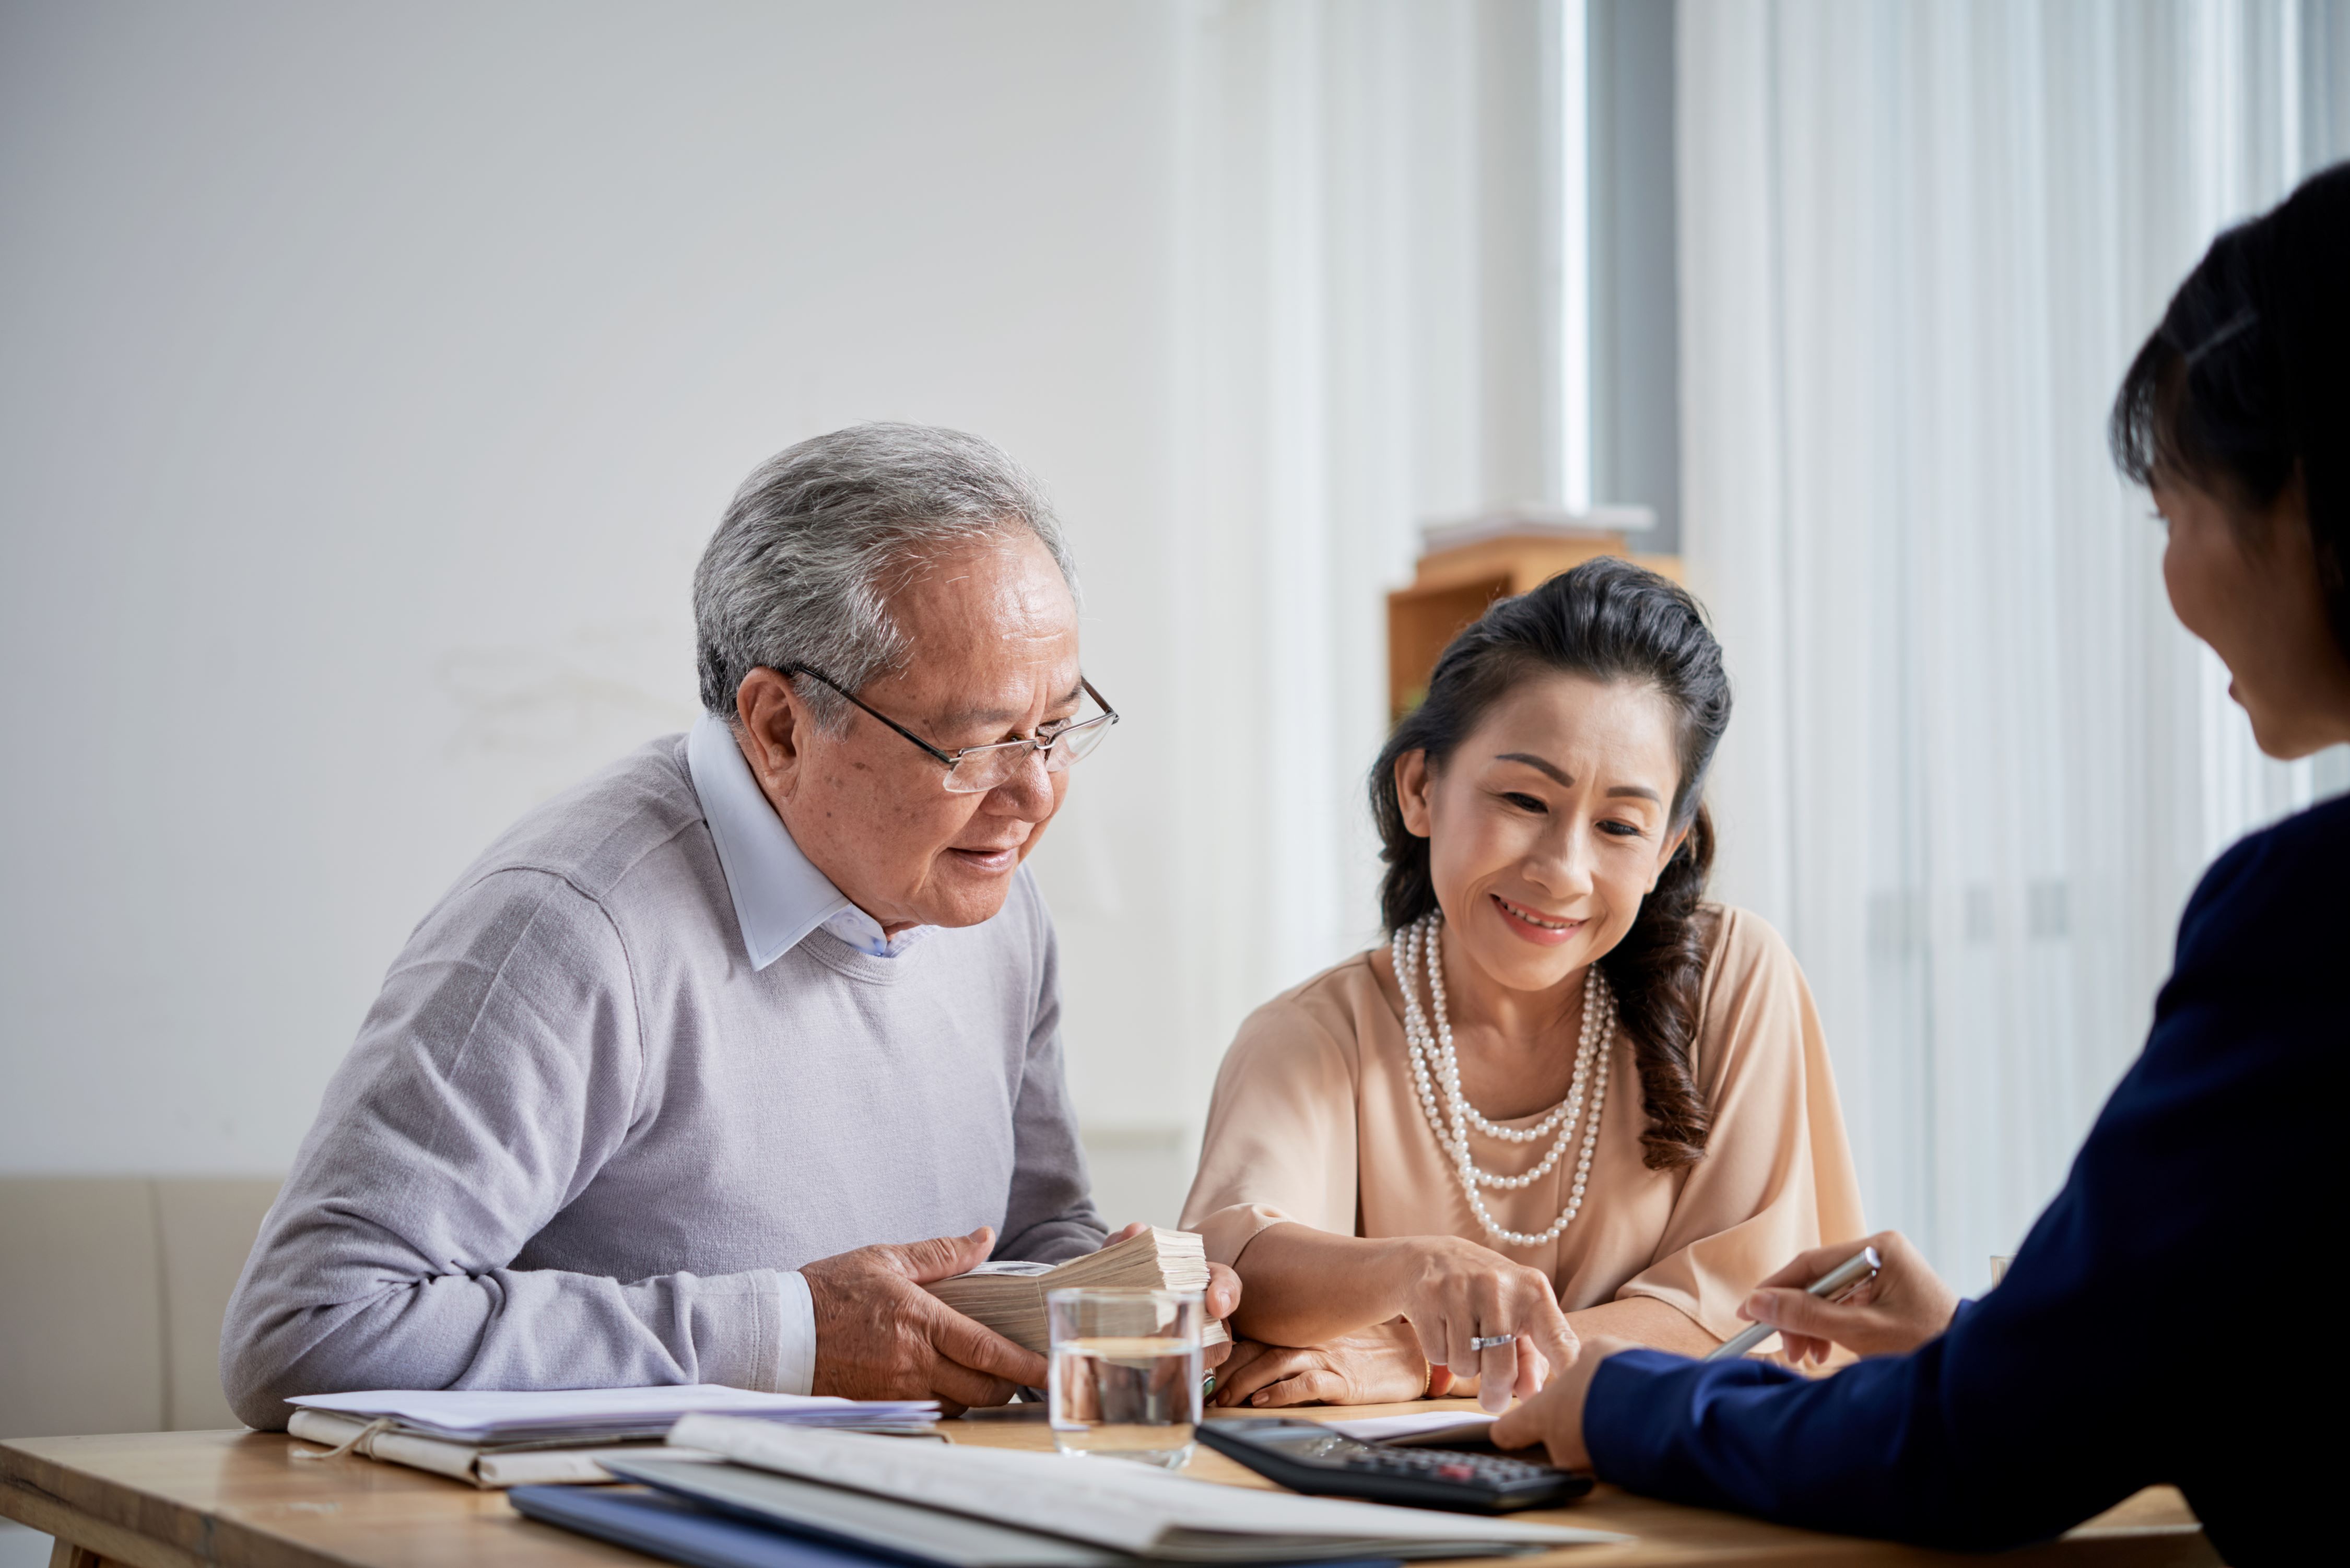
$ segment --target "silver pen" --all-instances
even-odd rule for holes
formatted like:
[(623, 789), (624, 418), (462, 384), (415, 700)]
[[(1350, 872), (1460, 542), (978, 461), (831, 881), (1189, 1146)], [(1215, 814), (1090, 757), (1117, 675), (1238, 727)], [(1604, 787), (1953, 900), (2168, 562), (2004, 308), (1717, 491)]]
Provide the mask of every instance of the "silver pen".
[[(1808, 1294), (1834, 1302), (1843, 1300), (1865, 1283), (1874, 1280), (1881, 1270), (1881, 1259), (1873, 1246), (1865, 1246), (1862, 1250), (1805, 1288)], [(1777, 1331), (1773, 1325), (1756, 1323), (1721, 1345), (1703, 1358), (1710, 1361), (1742, 1356)]]

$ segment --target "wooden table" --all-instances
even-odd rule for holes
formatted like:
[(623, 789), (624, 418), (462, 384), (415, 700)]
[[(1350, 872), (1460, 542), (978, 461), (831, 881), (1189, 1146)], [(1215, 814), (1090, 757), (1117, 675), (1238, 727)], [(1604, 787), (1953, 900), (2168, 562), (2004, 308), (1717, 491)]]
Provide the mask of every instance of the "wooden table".
[[(242, 1431), (15, 1439), (0, 1444), (0, 1513), (57, 1537), (51, 1568), (298, 1568), (454, 1565), (458, 1568), (580, 1568), (601, 1563), (645, 1566), (652, 1560), (521, 1518), (501, 1495), (392, 1464), (353, 1457), (295, 1463), (288, 1437)], [(1530, 1516), (1634, 1534), (1633, 1544), (1571, 1548), (1512, 1563), (1594, 1568), (1666, 1564), (1981, 1564), (1987, 1560), (1774, 1526), (1738, 1516), (1660, 1503), (1603, 1486), (1570, 1509)], [(1988, 1561), (2073, 1568), (2205, 1568), (2220, 1561), (2176, 1490), (2152, 1488), (2055, 1542)], [(1041, 1423), (998, 1419), (943, 1423), (951, 1440), (985, 1446), (1046, 1449), (1050, 1433)], [(1221, 1456), (1200, 1450), (1189, 1473), (1237, 1486), (1266, 1484)], [(1463, 1400), (1290, 1414), (1326, 1418), (1470, 1406)]]

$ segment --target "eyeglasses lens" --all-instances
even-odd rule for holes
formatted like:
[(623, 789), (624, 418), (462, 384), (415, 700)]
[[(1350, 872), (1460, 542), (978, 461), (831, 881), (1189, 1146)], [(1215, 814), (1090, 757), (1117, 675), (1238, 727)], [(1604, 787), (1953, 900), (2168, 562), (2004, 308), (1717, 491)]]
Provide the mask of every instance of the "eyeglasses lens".
[[(1028, 764), (1035, 747), (1030, 742), (1012, 742), (963, 753), (945, 779), (947, 791), (961, 794), (983, 793), (1009, 783)], [(1047, 773), (1062, 773), (1096, 749), (1111, 727), (1109, 715), (1102, 714), (1064, 729), (1045, 753)]]
[(1074, 726), (1063, 732), (1048, 754), (1048, 766), (1056, 771), (1063, 771), (1071, 763), (1091, 753), (1107, 735), (1112, 726), (1109, 715), (1102, 714)]

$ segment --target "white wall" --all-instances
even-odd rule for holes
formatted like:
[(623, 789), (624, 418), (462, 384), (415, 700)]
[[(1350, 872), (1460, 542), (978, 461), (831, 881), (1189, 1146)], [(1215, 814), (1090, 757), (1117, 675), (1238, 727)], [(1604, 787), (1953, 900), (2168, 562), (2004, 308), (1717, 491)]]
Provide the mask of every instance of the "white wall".
[(1156, 5), (987, 4), (363, 7), (15, 5), (0, 15), (0, 1170), (237, 1171), (282, 1168), (406, 929), (493, 834), (530, 804), (693, 711), (688, 575), (726, 496), (756, 461), (806, 435), (866, 417), (936, 421), (993, 436), (1045, 476), (1070, 525), (1088, 582), (1087, 668), (1129, 721), (1082, 777), (1038, 864), (1065, 929), (1073, 1068), (1084, 1116), (1104, 1128), (1177, 1127), (1149, 1064), (1201, 1048), (1142, 1004), (1162, 935), (1150, 753), (1168, 743), (1159, 546), (1166, 533), (1172, 11)]
[(938, 421), (1000, 440), (1055, 489), (1086, 573), (1087, 669), (1127, 716), (1035, 859), (1063, 936), (1069, 1068), (1106, 1211), (1172, 1220), (1216, 1063), (1244, 1011), (1373, 937), (1375, 865), (1360, 779), (1385, 731), (1382, 590), (1409, 573), (1419, 520), (1526, 496), (1542, 483), (1539, 234), (1542, 0), (1236, 0), (446, 7), (45, 4), (0, 16), (0, 722), (16, 748), (0, 809), (0, 1170), (268, 1171), (284, 1166), (404, 933), (452, 877), (517, 812), (692, 711), (688, 575), (728, 493), (756, 461), (805, 436), (867, 417)]

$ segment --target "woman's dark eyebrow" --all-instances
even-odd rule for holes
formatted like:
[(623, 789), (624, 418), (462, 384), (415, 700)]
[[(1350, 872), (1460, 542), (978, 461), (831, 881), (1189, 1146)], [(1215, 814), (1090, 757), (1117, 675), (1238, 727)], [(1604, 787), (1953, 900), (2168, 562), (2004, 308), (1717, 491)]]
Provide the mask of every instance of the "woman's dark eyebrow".
[[(1547, 761), (1528, 753), (1502, 753), (1496, 755), (1495, 760), (1518, 763), (1534, 768), (1565, 787), (1573, 787), (1575, 781), (1572, 776)], [(1604, 793), (1609, 797), (1640, 797), (1662, 805), (1662, 798), (1655, 790), (1644, 785), (1619, 785), (1611, 787)]]
[(1501, 753), (1494, 760), (1516, 763), (1532, 767), (1544, 774), (1564, 787), (1573, 787), (1575, 781), (1572, 776), (1547, 761), (1529, 753)]

